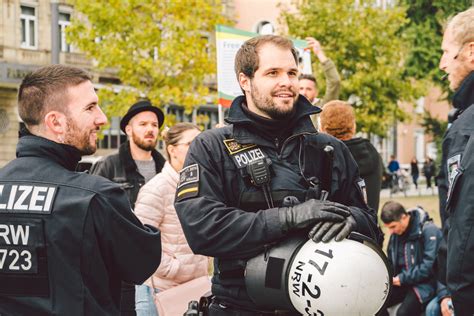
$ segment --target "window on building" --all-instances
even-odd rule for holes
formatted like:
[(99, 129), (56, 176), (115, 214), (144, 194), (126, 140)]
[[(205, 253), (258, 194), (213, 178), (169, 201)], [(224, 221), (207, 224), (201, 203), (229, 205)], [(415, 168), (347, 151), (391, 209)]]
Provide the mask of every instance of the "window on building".
[(60, 48), (61, 52), (69, 52), (73, 51), (71, 45), (67, 42), (66, 37), (66, 29), (70, 24), (70, 19), (71, 15), (68, 13), (64, 13), (60, 12), (59, 15), (59, 22), (58, 20), (59, 28), (59, 38)]
[(25, 48), (36, 49), (37, 47), (37, 24), (36, 9), (33, 7), (21, 6), (21, 13), (20, 17), (21, 21), (21, 47)]

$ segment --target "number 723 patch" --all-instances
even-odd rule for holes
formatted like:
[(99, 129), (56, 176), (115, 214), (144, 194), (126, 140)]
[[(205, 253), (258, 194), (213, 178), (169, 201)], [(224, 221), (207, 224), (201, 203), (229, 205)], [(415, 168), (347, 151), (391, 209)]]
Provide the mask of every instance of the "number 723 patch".
[(41, 219), (33, 219), (10, 218), (0, 221), (0, 276), (3, 274), (36, 274), (38, 271), (38, 261), (37, 254), (39, 249), (44, 248), (45, 244), (44, 241), (43, 224)]

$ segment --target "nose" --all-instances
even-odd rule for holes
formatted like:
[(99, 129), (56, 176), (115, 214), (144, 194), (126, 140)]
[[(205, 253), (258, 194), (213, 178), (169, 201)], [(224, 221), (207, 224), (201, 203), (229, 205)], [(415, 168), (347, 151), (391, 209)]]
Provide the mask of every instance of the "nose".
[(282, 86), (290, 86), (292, 81), (291, 82), (291, 78), (288, 74), (284, 73), (283, 75), (282, 73), (281, 79), (279, 83)]
[(98, 113), (95, 120), (95, 124), (99, 126), (103, 126), (103, 125), (107, 124), (108, 120), (107, 117), (99, 106), (97, 106), (98, 112)]
[(443, 57), (441, 57), (439, 65), (439, 69), (443, 70), (444, 72), (446, 68), (446, 60), (444, 52), (442, 56)]

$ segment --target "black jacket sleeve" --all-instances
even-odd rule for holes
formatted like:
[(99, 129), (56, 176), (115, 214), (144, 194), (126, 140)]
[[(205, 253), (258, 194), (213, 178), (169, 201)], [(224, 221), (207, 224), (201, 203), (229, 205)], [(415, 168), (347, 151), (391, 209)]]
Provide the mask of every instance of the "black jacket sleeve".
[(333, 199), (336, 202), (349, 206), (352, 214), (357, 224), (356, 231), (371, 238), (376, 242), (380, 242), (383, 237), (377, 223), (376, 212), (368, 207), (366, 200), (366, 189), (362, 186), (357, 165), (349, 150), (345, 145), (341, 143), (341, 149), (336, 151), (335, 162), (336, 163), (335, 170), (338, 180), (338, 186), (336, 191), (334, 192)]
[(136, 216), (132, 212), (127, 196), (118, 186), (96, 195), (91, 201), (89, 214), (92, 218), (101, 253), (108, 268), (122, 280), (136, 284), (141, 284), (156, 270), (160, 263), (161, 257), (161, 239), (160, 234), (157, 229), (150, 226), (143, 226)]
[(112, 159), (110, 157), (106, 157), (97, 161), (91, 168), (89, 173), (94, 175), (98, 175), (108, 179), (112, 181), (114, 180), (115, 174), (113, 164), (108, 160)]
[(197, 254), (222, 258), (249, 258), (261, 252), (266, 245), (284, 236), (281, 230), (277, 208), (261, 210), (254, 213), (226, 205), (226, 198), (224, 190), (224, 183), (229, 180), (224, 179), (224, 170), (223, 153), (215, 149), (220, 147), (216, 139), (213, 146), (212, 139), (206, 139), (202, 133), (192, 143), (185, 162), (185, 166), (197, 165), (199, 176), (197, 195), (182, 198), (178, 195), (183, 191), (178, 188), (175, 207), (187, 240), (192, 250)]

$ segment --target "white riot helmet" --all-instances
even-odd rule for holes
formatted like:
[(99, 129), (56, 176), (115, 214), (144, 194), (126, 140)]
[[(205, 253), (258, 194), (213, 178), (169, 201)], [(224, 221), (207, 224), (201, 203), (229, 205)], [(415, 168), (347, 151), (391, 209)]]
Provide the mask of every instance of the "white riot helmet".
[(339, 242), (331, 241), (327, 243), (316, 243), (304, 237), (294, 237), (284, 241), (266, 252), (248, 261), (245, 278), (248, 294), (257, 306), (264, 309), (276, 309), (296, 311), (304, 315), (330, 316), (335, 315), (374, 315), (383, 307), (391, 288), (391, 271), (386, 257), (379, 247), (370, 239), (357, 233), (352, 233), (349, 238)]

